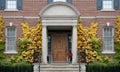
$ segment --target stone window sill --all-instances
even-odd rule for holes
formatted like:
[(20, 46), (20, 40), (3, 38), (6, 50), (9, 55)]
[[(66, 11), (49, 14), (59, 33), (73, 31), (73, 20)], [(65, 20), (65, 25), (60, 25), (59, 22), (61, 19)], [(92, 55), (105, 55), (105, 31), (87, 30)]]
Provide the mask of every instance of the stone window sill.
[(17, 54), (17, 51), (6, 51), (3, 53), (8, 54)]
[(103, 9), (100, 11), (115, 11), (115, 9)]
[(115, 54), (115, 51), (103, 51), (102, 54)]
[(18, 9), (6, 9), (3, 11), (18, 11)]

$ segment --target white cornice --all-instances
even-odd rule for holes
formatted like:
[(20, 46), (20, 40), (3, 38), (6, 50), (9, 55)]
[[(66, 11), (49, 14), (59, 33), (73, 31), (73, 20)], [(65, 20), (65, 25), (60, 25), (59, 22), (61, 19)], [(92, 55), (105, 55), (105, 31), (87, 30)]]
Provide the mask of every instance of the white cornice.
[[(50, 17), (52, 16), (46, 16), (48, 17), (43, 17), (43, 19), (54, 19), (52, 20), (57, 19), (63, 19), (61, 18), (66, 19), (76, 19), (78, 17), (72, 16), (74, 17), (70, 16), (56, 16)], [(9, 18), (14, 18), (12, 19), (16, 18), (20, 18), (33, 19), (38, 19), (40, 17), (38, 16), (4, 16), (2, 17), (6, 19)], [(118, 16), (80, 16), (81, 19), (86, 19), (99, 18), (97, 19), (102, 18), (116, 18)]]

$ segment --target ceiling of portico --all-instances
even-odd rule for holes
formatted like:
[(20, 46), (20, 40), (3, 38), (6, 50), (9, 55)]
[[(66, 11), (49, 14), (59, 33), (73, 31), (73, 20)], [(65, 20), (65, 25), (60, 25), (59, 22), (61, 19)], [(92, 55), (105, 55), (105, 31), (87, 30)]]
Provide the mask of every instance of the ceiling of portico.
[(58, 18), (61, 17), (70, 17), (68, 18), (72, 17), (76, 17), (76, 18), (81, 14), (77, 11), (78, 10), (71, 5), (72, 4), (61, 2), (55, 2), (57, 3), (53, 3), (49, 4), (44, 8), (40, 11), (39, 15), (42, 17), (49, 17), (47, 18), (52, 17)]
[(72, 30), (72, 26), (48, 26), (48, 30)]

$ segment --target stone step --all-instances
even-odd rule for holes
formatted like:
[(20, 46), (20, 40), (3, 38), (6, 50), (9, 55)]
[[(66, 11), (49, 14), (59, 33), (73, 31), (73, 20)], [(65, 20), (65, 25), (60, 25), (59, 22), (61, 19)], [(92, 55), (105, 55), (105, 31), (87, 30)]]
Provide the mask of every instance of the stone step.
[[(79, 72), (79, 64), (73, 64), (59, 63), (53, 63), (51, 64), (40, 64), (40, 72)], [(39, 72), (39, 64), (34, 64), (34, 72)], [(85, 72), (85, 64), (81, 64), (81, 72)]]

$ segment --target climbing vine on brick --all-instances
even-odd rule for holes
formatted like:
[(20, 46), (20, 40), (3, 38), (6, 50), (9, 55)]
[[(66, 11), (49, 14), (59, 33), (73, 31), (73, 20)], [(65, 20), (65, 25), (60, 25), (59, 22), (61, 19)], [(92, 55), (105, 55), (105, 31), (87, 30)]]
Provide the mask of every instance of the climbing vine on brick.
[(5, 58), (5, 54), (3, 53), (5, 46), (4, 37), (3, 39), (4, 33), (3, 32), (4, 28), (3, 23), (4, 25), (3, 18), (4, 17), (0, 16), (0, 60)]
[(114, 56), (114, 58), (120, 60), (120, 17), (119, 15), (116, 19), (115, 24), (116, 22), (115, 31), (116, 29), (115, 36), (115, 52), (116, 52)]
[(30, 28), (28, 23), (26, 22), (24, 22), (21, 24), (22, 28), (22, 38), (19, 38), (19, 44), (18, 42), (19, 50), (19, 55), (20, 55), (18, 59), (18, 61), (22, 61), (20, 60), (32, 63), (34, 60), (34, 53), (35, 51), (40, 52), (41, 52), (42, 44), (42, 26), (41, 19), (40, 19), (35, 27), (32, 27)]
[(98, 23), (96, 22), (92, 22), (90, 27), (86, 27), (82, 26), (82, 23), (80, 19), (78, 20), (78, 24), (77, 28), (78, 26), (77, 31), (77, 48), (81, 50), (78, 52), (83, 52), (85, 49), (86, 57), (85, 59), (87, 63), (100, 60), (101, 58), (100, 56), (101, 52), (101, 48), (100, 50), (101, 43), (99, 38), (97, 38), (96, 34), (97, 36)]

